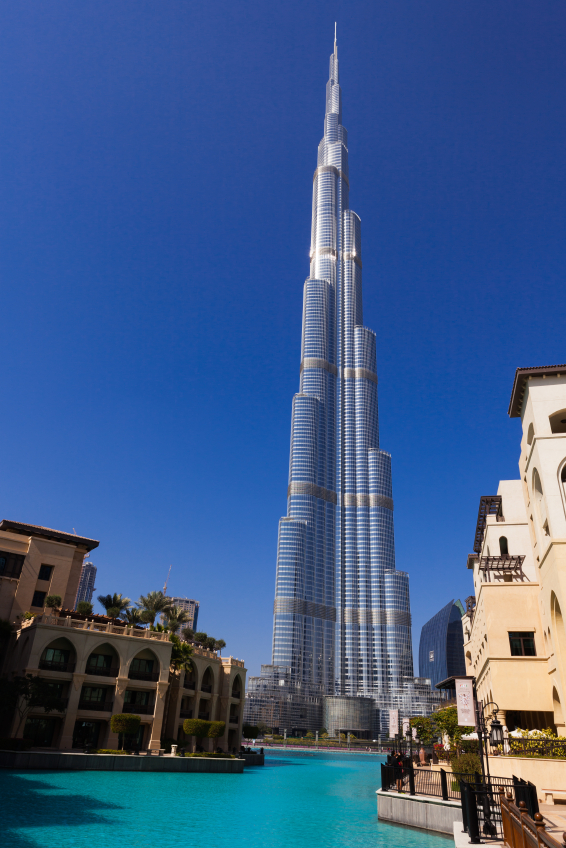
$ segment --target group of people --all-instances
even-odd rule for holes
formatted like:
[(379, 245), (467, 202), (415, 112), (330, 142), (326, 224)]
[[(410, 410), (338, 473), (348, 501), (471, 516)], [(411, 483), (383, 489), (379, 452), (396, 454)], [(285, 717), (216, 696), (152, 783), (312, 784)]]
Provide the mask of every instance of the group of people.
[(392, 766), (394, 770), (394, 777), (396, 782), (397, 792), (403, 792), (403, 779), (407, 765), (407, 760), (401, 752), (392, 751), (387, 756), (387, 765)]

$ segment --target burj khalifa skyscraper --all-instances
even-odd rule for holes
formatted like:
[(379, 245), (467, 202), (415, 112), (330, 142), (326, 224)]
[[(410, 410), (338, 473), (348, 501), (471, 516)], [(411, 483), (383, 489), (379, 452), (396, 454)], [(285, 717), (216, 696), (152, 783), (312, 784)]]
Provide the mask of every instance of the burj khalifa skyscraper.
[(249, 678), (245, 718), (298, 731), (318, 728), (333, 720), (360, 733), (365, 722), (368, 733), (375, 732), (381, 722), (369, 713), (397, 706), (405, 688), (414, 689), (408, 575), (395, 567), (391, 455), (380, 449), (379, 438), (375, 333), (363, 324), (361, 222), (349, 205), (348, 134), (343, 125), (337, 44), (335, 39), (327, 85), (323, 137), (319, 145), (313, 185), (310, 273), (304, 285), (302, 340), (299, 392), (293, 397), (287, 514), (279, 523), (273, 633), (272, 664), (262, 667), (262, 676)]

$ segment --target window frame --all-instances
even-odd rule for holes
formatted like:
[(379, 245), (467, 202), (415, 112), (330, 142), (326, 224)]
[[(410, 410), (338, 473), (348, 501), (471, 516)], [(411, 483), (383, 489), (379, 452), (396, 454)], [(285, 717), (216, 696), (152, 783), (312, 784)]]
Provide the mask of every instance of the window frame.
[[(536, 657), (537, 655), (536, 651), (535, 632), (533, 631), (508, 631), (511, 656), (530, 657)], [(532, 643), (532, 652), (525, 650), (525, 643)], [(516, 651), (517, 643), (520, 643), (520, 652)]]
[[(51, 580), (54, 568), (54, 566), (46, 564), (41, 564), (40, 567), (37, 579), (47, 583)], [(42, 576), (42, 571), (49, 569), (47, 577)]]

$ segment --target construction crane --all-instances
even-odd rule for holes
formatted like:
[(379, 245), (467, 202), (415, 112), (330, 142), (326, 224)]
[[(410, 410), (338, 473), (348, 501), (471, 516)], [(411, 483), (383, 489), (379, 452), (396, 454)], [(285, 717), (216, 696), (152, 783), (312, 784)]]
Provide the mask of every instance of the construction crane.
[(166, 581), (165, 582), (163, 589), (163, 594), (166, 595), (167, 595), (167, 588), (171, 571), (172, 565), (170, 565)]

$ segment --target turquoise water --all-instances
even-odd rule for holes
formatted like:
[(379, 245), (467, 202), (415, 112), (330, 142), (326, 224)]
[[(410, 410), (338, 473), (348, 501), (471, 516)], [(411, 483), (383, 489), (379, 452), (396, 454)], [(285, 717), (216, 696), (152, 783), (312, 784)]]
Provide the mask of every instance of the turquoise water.
[(205, 845), (215, 848), (403, 848), (450, 848), (447, 839), (420, 831), (377, 822), (375, 791), (379, 786), (381, 758), (374, 755), (282, 754), (271, 752), (264, 767), (247, 768), (243, 775), (213, 775), (154, 773), (0, 771), (0, 789), (3, 811), (0, 817), (0, 843), (16, 848), (94, 848), (102, 845), (139, 848), (176, 848)]

